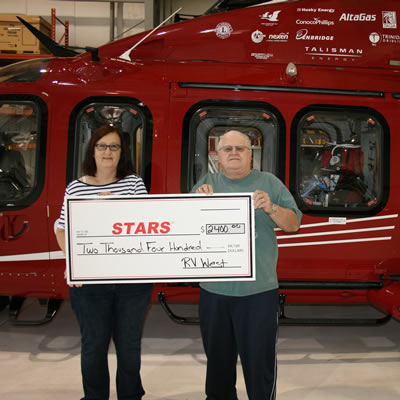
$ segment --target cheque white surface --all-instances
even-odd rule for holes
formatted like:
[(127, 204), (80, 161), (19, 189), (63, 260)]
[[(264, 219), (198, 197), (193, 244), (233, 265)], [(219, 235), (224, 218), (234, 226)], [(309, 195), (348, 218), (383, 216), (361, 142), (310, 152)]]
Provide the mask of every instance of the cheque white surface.
[(253, 198), (252, 193), (201, 195), (197, 194), (179, 195), (153, 195), (125, 197), (108, 196), (68, 197), (65, 202), (66, 217), (67, 273), (68, 283), (145, 282), (182, 282), (242, 280), (255, 280), (255, 236)]

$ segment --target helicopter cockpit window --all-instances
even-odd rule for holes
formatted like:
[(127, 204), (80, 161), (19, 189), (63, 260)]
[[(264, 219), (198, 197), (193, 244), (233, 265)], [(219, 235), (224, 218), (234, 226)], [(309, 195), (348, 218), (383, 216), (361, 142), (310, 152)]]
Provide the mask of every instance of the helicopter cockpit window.
[(327, 109), (308, 112), (301, 117), (296, 127), (297, 159), (296, 168), (296, 192), (299, 204), (303, 203), (303, 209), (312, 211), (335, 210), (339, 212), (348, 211), (368, 212), (377, 207), (382, 200), (384, 183), (384, 164), (384, 120), (377, 113), (367, 110), (343, 109), (339, 110)]
[(79, 113), (77, 120), (77, 125), (74, 156), (74, 179), (83, 176), (82, 165), (87, 145), (94, 130), (100, 126), (106, 124), (112, 125), (118, 128), (123, 134), (129, 150), (131, 167), (133, 172), (144, 177), (146, 167), (145, 164), (146, 159), (145, 155), (148, 145), (144, 139), (144, 133), (145, 119), (142, 110), (132, 104), (89, 103)]
[[(183, 167), (181, 171), (189, 171), (188, 175), (182, 182), (186, 181), (186, 187), (182, 187), (182, 191), (190, 191), (191, 187), (203, 176), (208, 173), (216, 173), (220, 171), (216, 149), (221, 135), (231, 130), (238, 130), (248, 135), (251, 141), (252, 157), (252, 168), (278, 174), (278, 161), (279, 129), (281, 129), (277, 116), (271, 110), (246, 107), (230, 107), (206, 106), (196, 110), (189, 121), (189, 137), (183, 140), (184, 145), (182, 155), (183, 163), (187, 163), (188, 167)], [(185, 150), (185, 140), (188, 144)]]
[(35, 59), (18, 62), (4, 67), (0, 69), (0, 82), (31, 82), (39, 80), (47, 70), (47, 66), (51, 58), (47, 58), (45, 59)]
[(38, 163), (38, 115), (35, 104), (28, 102), (23, 103), (0, 103), (0, 204), (7, 205), (15, 205), (15, 203), (20, 203), (32, 193), (37, 182)]

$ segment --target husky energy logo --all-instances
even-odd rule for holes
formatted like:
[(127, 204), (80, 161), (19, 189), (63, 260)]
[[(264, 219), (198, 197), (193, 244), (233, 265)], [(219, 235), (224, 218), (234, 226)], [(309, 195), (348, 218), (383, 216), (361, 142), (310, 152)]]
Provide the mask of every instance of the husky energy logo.
[(171, 223), (169, 221), (157, 222), (154, 221), (150, 222), (117, 222), (113, 224), (112, 234), (117, 235), (126, 234), (124, 235), (153, 234), (166, 234), (170, 232), (170, 227)]

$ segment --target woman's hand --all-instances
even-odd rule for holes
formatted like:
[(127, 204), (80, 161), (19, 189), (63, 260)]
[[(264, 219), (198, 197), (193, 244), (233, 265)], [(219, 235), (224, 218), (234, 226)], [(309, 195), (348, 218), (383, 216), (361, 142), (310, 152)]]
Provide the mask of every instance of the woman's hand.
[[(72, 287), (81, 287), (84, 285), (80, 284), (70, 284), (67, 286)], [(64, 278), (67, 279), (67, 272), (65, 269), (64, 274)]]
[(197, 188), (196, 193), (213, 194), (213, 189), (211, 185), (207, 184), (204, 184)]

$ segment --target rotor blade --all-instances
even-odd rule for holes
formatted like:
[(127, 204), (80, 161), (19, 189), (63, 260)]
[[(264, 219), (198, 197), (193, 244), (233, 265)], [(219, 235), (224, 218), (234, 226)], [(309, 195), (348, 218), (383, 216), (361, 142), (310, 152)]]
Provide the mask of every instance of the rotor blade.
[(59, 57), (73, 57), (79, 54), (79, 53), (61, 46), (49, 37), (21, 18), (22, 17), (16, 16), (22, 24), (44, 45), (54, 56)]

